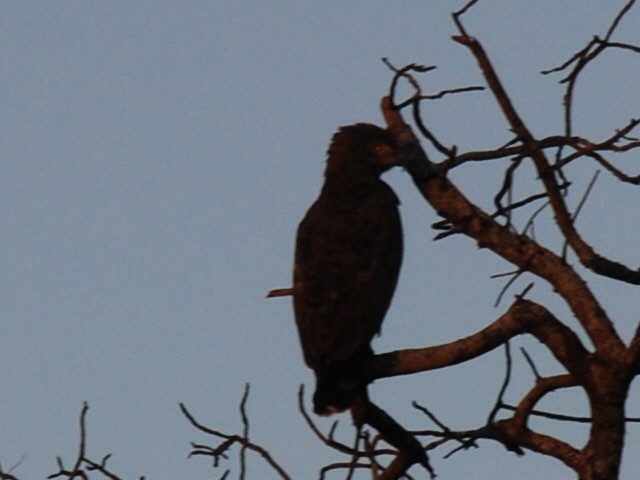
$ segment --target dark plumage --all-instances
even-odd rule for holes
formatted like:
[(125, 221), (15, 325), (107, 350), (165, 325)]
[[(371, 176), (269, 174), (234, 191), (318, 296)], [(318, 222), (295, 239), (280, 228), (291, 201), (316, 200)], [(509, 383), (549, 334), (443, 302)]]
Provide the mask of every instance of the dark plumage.
[(394, 141), (387, 131), (370, 124), (358, 124), (341, 128), (334, 136), (329, 149), (324, 184), (318, 198), (308, 211), (298, 228), (295, 255), (293, 297), (295, 315), (305, 362), (315, 371), (317, 382), (314, 398), (314, 411), (322, 416), (349, 409), (357, 397), (365, 395), (368, 382), (359, 371), (359, 366), (373, 354), (370, 343), (374, 335), (378, 334), (395, 289), (402, 258), (402, 231), (398, 208), (399, 201), (392, 189), (379, 178), (382, 173), (398, 163)]

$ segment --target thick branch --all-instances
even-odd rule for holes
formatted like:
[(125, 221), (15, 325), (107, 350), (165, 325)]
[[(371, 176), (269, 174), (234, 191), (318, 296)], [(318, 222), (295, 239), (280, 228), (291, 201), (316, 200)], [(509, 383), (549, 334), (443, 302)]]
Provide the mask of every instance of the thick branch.
[(414, 349), (401, 350), (377, 355), (370, 364), (370, 377), (374, 379), (409, 374), (441, 368), (464, 362), (482, 355), (498, 347), (511, 338), (524, 333), (532, 334), (548, 347), (558, 361), (576, 378), (583, 380), (589, 354), (575, 334), (543, 307), (529, 300), (517, 299), (507, 312), (489, 326), (472, 335), (443, 345)]
[(494, 423), (490, 427), (499, 437), (527, 449), (558, 459), (578, 473), (583, 465), (583, 457), (580, 451), (576, 449), (567, 443), (550, 436), (538, 433), (526, 428), (522, 427), (512, 419), (506, 419)]
[(355, 403), (351, 410), (355, 427), (361, 428), (365, 423), (376, 429), (384, 440), (398, 449), (398, 455), (378, 478), (382, 480), (393, 480), (401, 478), (412, 465), (419, 463), (429, 472), (431, 478), (435, 478), (435, 473), (423, 448), (416, 438), (407, 431), (383, 410), (365, 398)]

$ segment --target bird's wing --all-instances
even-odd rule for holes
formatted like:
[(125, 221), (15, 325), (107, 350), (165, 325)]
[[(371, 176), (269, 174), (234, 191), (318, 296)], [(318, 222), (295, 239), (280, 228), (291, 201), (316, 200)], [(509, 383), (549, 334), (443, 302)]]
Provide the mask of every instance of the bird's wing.
[(294, 271), (294, 309), (306, 363), (312, 368), (325, 364), (339, 362), (370, 351), (369, 342), (379, 330), (394, 293), (402, 258), (402, 234), (397, 197), (387, 185), (380, 181), (379, 187), (359, 203), (319, 197), (309, 210), (298, 229)]

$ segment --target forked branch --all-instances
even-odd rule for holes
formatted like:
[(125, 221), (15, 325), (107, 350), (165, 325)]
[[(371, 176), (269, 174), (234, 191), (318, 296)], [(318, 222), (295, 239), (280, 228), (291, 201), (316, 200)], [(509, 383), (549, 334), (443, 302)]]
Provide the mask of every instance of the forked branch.
[[(240, 414), (243, 425), (243, 435), (231, 434), (227, 434), (207, 427), (196, 420), (183, 403), (179, 404), (181, 411), (192, 425), (200, 431), (223, 440), (217, 447), (200, 444), (192, 443), (192, 450), (189, 456), (207, 456), (212, 458), (214, 468), (220, 466), (220, 460), (227, 458), (226, 454), (233, 445), (239, 445), (239, 478), (244, 479), (246, 474), (245, 453), (247, 450), (259, 454), (274, 471), (284, 480), (291, 480), (291, 478), (281, 465), (274, 459), (268, 451), (259, 445), (250, 441), (248, 437), (249, 425), (249, 421), (246, 412), (246, 404), (249, 392), (249, 385), (246, 384), (244, 393), (240, 405)], [(226, 471), (222, 478), (227, 476), (229, 471)]]
[[(62, 478), (67, 478), (71, 480), (78, 478), (85, 480), (89, 479), (92, 472), (96, 472), (100, 473), (102, 477), (112, 480), (121, 480), (121, 478), (107, 468), (107, 462), (112, 454), (105, 455), (100, 462), (93, 461), (86, 456), (86, 418), (89, 407), (87, 402), (84, 402), (79, 421), (80, 439), (78, 453), (74, 461), (74, 465), (70, 469), (64, 468), (64, 463), (60, 456), (56, 458), (59, 471), (48, 476), (47, 479)], [(144, 480), (144, 475), (139, 479)]]

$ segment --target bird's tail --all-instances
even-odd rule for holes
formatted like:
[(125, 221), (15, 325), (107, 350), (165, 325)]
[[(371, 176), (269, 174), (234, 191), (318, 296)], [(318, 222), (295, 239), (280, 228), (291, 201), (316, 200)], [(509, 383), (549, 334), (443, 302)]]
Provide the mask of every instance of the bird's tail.
[(351, 377), (341, 375), (329, 374), (321, 374), (316, 371), (316, 389), (313, 397), (314, 409), (315, 413), (322, 416), (328, 416), (342, 412), (351, 408), (355, 401), (360, 398), (366, 398), (367, 394), (367, 382)]

